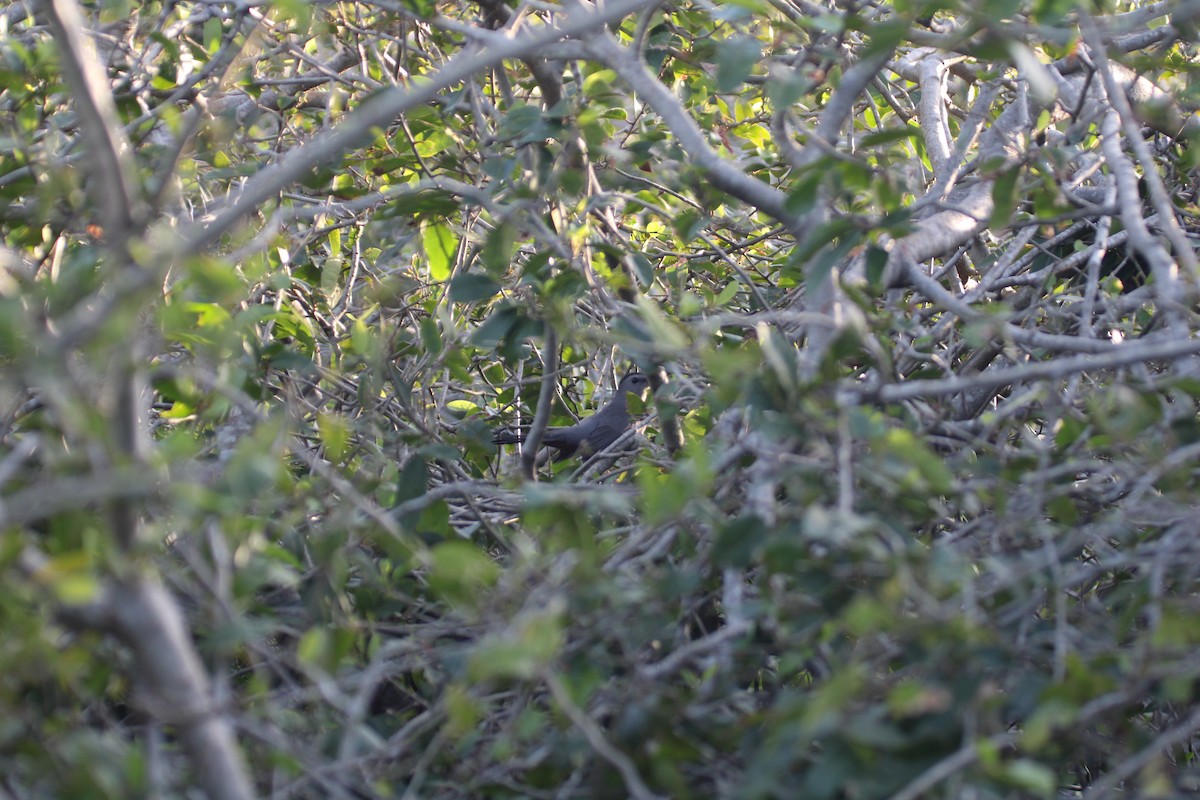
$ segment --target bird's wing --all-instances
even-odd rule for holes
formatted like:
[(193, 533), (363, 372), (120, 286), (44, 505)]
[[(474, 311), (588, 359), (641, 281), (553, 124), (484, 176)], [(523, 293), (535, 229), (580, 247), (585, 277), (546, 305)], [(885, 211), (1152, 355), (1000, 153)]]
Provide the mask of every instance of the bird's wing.
[(585, 447), (589, 455), (605, 449), (620, 437), (630, 427), (630, 418), (625, 410), (624, 403), (619, 404), (610, 404), (587, 420), (588, 426), (580, 445)]
[(562, 460), (573, 455), (581, 443), (586, 438), (592, 418), (588, 418), (573, 426), (548, 430), (543, 439), (543, 444), (560, 450), (555, 456), (556, 461)]

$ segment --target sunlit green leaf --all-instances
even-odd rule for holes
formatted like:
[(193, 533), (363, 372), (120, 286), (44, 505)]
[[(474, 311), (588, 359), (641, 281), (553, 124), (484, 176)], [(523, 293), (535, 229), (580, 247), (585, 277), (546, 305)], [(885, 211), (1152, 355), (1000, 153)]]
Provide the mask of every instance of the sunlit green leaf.
[(344, 419), (332, 414), (320, 414), (317, 420), (319, 431), (329, 459), (336, 462), (341, 460), (345, 455), (349, 441), (350, 430)]
[(487, 591), (501, 574), (498, 566), (473, 543), (462, 541), (448, 541), (437, 545), (432, 551), (432, 560), (429, 579), (430, 588), (447, 601), (455, 605), (468, 607), (480, 605), (485, 601)]
[(515, 621), (511, 629), (502, 634), (486, 638), (472, 654), (469, 671), (473, 680), (480, 681), (498, 678), (531, 678), (557, 654), (563, 643), (563, 608), (559, 602), (537, 612), (528, 614)]
[(457, 253), (459, 238), (448, 225), (429, 223), (422, 227), (422, 241), (430, 274), (434, 281), (443, 282), (449, 278)]

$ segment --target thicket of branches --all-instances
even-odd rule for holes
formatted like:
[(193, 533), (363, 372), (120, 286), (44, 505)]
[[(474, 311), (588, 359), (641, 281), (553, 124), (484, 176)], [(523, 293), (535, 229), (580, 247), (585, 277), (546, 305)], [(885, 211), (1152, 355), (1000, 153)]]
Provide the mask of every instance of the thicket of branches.
[[(541, 2), (44, 2), (0, 10), (0, 751), (0, 797), (239, 797), (844, 798), (1170, 797), (1197, 792), (1200, 665), (1198, 218), (1199, 3), (869, 3), (801, 0)], [(605, 401), (629, 368), (650, 372), (656, 390), (632, 431), (599, 456), (543, 467), (490, 443), (495, 425), (567, 425)]]

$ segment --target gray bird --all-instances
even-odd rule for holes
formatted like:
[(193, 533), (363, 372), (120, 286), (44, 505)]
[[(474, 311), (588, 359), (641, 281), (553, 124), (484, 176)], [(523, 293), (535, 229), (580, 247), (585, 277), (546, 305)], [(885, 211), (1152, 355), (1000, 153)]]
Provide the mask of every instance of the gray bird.
[[(649, 378), (643, 373), (631, 372), (621, 379), (616, 394), (607, 404), (594, 414), (569, 427), (547, 429), (540, 444), (559, 450), (553, 459), (558, 462), (579, 452), (585, 457), (603, 450), (615, 441), (629, 428), (631, 423), (626, 404), (626, 393), (631, 393), (643, 398), (649, 386)], [(524, 442), (525, 433), (513, 431), (497, 431), (492, 439), (495, 444), (511, 444)]]

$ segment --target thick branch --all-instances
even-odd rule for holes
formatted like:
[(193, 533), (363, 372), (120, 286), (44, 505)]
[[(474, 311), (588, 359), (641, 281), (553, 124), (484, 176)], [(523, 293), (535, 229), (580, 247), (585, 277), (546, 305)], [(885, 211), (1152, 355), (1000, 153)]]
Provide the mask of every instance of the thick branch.
[(794, 232), (798, 231), (796, 216), (786, 209), (787, 194), (772, 186), (746, 174), (736, 162), (723, 158), (710, 146), (704, 133), (675, 96), (648, 69), (636, 52), (619, 44), (611, 35), (606, 33), (590, 38), (586, 43), (589, 51), (618, 74), (639, 96), (661, 116), (695, 164), (703, 170), (715, 186), (778, 220)]
[(828, 153), (828, 148), (819, 146), (817, 138), (828, 145), (836, 145), (843, 127), (854, 111), (855, 106), (862, 94), (888, 62), (895, 51), (894, 47), (881, 50), (857, 62), (845, 71), (837, 88), (825, 106), (813, 135), (814, 140), (807, 145), (800, 157), (801, 164), (808, 165), (814, 163)]
[[(1200, 277), (1200, 267), (1192, 248), (1178, 225), (1172, 204), (1143, 136), (1126, 93), (1128, 82), (1124, 85), (1118, 82), (1118, 76), (1109, 63), (1095, 27), (1085, 17), (1082, 27), (1090, 49), (1099, 69), (1108, 98), (1120, 119), (1121, 126), (1133, 152), (1143, 168), (1144, 179), (1149, 191), (1151, 201), (1159, 215), (1162, 227), (1175, 253), (1175, 257), (1189, 275), (1189, 291), (1194, 292)], [(1134, 80), (1133, 87), (1139, 86), (1139, 82)]]
[(997, 388), (1025, 381), (1065, 377), (1080, 373), (1114, 368), (1158, 360), (1169, 361), (1200, 353), (1200, 340), (1192, 339), (1181, 340), (1168, 336), (1150, 340), (1112, 344), (1107, 351), (1032, 363), (1006, 369), (997, 369), (979, 374), (940, 379), (918, 380), (872, 388), (857, 386), (847, 387), (848, 391), (887, 403), (922, 397), (944, 396), (984, 388)]
[(65, 624), (108, 631), (124, 642), (133, 653), (136, 663), (138, 698), (148, 715), (175, 728), (190, 760), (196, 781), (211, 800), (250, 800), (255, 794), (234, 735), (233, 725), (217, 703), (175, 601), (160, 584), (141, 576), (111, 586), (97, 602), (82, 607), (61, 609), (59, 616)]
[(92, 178), (90, 185), (96, 209), (102, 213), (106, 236), (111, 241), (122, 241), (132, 234), (136, 225), (138, 198), (130, 145), (124, 133), (104, 70), (90, 41), (84, 35), (84, 20), (75, 0), (44, 0), (42, 6), (57, 42), (62, 69), (81, 122), (81, 130), (91, 156)]

